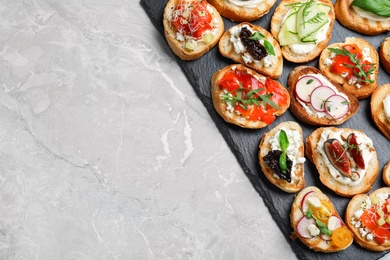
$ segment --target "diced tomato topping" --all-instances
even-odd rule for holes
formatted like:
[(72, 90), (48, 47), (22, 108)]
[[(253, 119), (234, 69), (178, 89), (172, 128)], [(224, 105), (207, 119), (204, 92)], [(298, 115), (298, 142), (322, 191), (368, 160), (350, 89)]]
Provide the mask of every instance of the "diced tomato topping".
[(174, 14), (171, 21), (172, 24), (178, 32), (185, 36), (191, 36), (195, 38), (201, 38), (204, 32), (208, 30), (212, 30), (212, 26), (211, 23), (213, 18), (211, 14), (207, 9), (207, 1), (202, 0), (200, 1), (181, 2), (177, 7), (173, 14)]
[[(237, 95), (238, 91), (241, 91), (241, 97), (245, 96), (249, 91), (259, 89), (254, 96), (258, 99), (259, 95), (272, 94), (272, 95), (269, 99), (275, 103), (278, 107), (287, 103), (289, 97), (283, 92), (275, 81), (269, 78), (266, 78), (265, 84), (244, 70), (235, 69), (237, 70), (230, 70), (224, 74), (224, 76), (219, 80), (218, 84), (221, 90), (225, 90), (229, 92), (234, 96)], [(261, 120), (270, 125), (276, 118), (275, 113), (279, 110), (266, 103), (258, 105), (253, 104), (244, 106), (238, 101), (234, 107), (235, 111), (239, 112), (242, 116), (254, 121)]]
[[(341, 75), (344, 74), (346, 75), (345, 79), (349, 79), (353, 76), (359, 72), (359, 70), (354, 62), (352, 62), (348, 56), (344, 56), (340, 54), (338, 54), (332, 59), (332, 63), (330, 67), (330, 71), (333, 73)], [(363, 58), (362, 51), (358, 46), (354, 44), (349, 44), (351, 45), (345, 45), (341, 48), (348, 50), (351, 54), (355, 54), (356, 56), (356, 60), (360, 60), (359, 64), (367, 64), (363, 66), (363, 71), (368, 72), (372, 67), (368, 61), (363, 61), (362, 56)]]
[(390, 238), (390, 224), (386, 222), (381, 226), (378, 225), (378, 221), (381, 217), (378, 212), (378, 208), (382, 210), (384, 214), (382, 218), (385, 220), (390, 216), (390, 212), (387, 211), (387, 205), (390, 205), (390, 199), (388, 199), (382, 204), (378, 205), (374, 205), (370, 208), (364, 211), (365, 212), (361, 215), (360, 219), (364, 225), (374, 236), (375, 241), (380, 244), (385, 243), (386, 239)]

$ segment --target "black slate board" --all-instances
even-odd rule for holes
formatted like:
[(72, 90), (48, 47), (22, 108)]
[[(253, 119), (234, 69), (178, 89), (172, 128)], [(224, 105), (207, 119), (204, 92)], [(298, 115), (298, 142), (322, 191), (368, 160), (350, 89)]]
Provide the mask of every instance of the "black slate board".
[[(299, 122), (290, 111), (277, 118), (273, 124), (265, 128), (258, 130), (243, 129), (225, 122), (214, 110), (210, 93), (210, 79), (214, 72), (234, 62), (221, 56), (217, 48), (213, 49), (196, 61), (183, 61), (176, 57), (178, 63), (192, 86), (211, 116), (220, 132), (233, 152), (242, 168), (256, 190), (262, 198), (281, 231), (291, 246), (298, 259), (314, 259), (318, 257), (322, 259), (378, 259), (384, 256), (387, 252), (372, 252), (364, 250), (354, 243), (347, 249), (341, 252), (329, 254), (317, 253), (304, 246), (298, 239), (294, 240), (290, 238), (292, 229), (289, 223), (289, 211), (295, 195), (285, 193), (269, 183), (262, 173), (257, 159), (258, 145), (262, 134), (268, 131), (281, 122), (286, 121), (296, 121), (300, 123), (303, 129), (304, 139), (317, 128)], [(377, 152), (381, 171), (384, 165), (390, 158), (390, 142), (378, 130), (370, 116), (370, 110), (369, 99), (360, 101), (360, 108), (357, 114), (345, 122), (341, 127), (360, 129), (366, 133), (373, 141)], [(315, 166), (307, 160), (305, 164), (305, 178), (308, 186), (318, 186), (332, 201), (342, 217), (345, 212), (345, 208), (350, 199), (339, 197), (320, 182)], [(345, 37), (358, 37), (365, 38), (377, 49), (384, 38), (390, 35), (386, 33), (376, 36), (364, 36), (344, 28), (335, 20), (332, 37), (329, 43), (338, 42), (344, 42)], [(162, 20), (164, 8), (168, 0), (141, 0), (142, 6), (159, 32), (164, 36)], [(271, 17), (280, 0), (278, 0), (268, 14), (251, 23), (261, 26), (269, 31)], [(286, 87), (289, 72), (298, 65), (285, 61), (282, 75), (278, 80)], [(390, 76), (380, 67), (378, 80), (379, 86), (390, 82)], [(384, 186), (380, 173), (373, 187), (373, 190)], [(225, 30), (237, 24), (224, 18)], [(305, 64), (317, 67), (318, 59)], [(175, 56), (172, 52), (168, 54)]]

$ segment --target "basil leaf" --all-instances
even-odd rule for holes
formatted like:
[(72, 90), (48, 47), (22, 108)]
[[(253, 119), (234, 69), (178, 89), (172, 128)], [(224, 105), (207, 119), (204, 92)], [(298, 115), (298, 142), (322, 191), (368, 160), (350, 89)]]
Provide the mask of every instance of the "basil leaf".
[(260, 40), (265, 38), (265, 37), (261, 32), (257, 31), (255, 32), (249, 37), (248, 38), (248, 39), (253, 40)]
[(286, 152), (283, 151), (280, 156), (279, 159), (279, 166), (283, 174), (286, 174), (287, 170), (287, 159)]
[(264, 40), (264, 46), (268, 54), (269, 53), (271, 55), (275, 56), (275, 53), (273, 45), (267, 40)]
[(279, 144), (281, 148), (282, 152), (285, 152), (287, 149), (289, 145), (289, 141), (286, 133), (284, 130), (281, 130), (279, 136)]
[(390, 3), (389, 1), (379, 0), (354, 0), (350, 5), (355, 6), (365, 11), (370, 12), (379, 16), (386, 17), (390, 17)]

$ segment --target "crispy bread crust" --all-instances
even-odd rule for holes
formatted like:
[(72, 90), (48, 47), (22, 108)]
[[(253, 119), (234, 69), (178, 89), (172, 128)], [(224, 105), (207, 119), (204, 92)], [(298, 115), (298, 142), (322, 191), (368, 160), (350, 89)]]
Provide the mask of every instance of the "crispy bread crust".
[(385, 165), (383, 169), (382, 176), (382, 178), (384, 182), (387, 187), (390, 187), (390, 159)]
[[(357, 112), (360, 106), (359, 101), (352, 95), (346, 91), (331, 79), (330, 79), (319, 70), (317, 68), (309, 66), (299, 66), (290, 72), (288, 79), (288, 88), (290, 95), (291, 102), (290, 107), (291, 112), (300, 120), (305, 123), (312, 125), (320, 126), (339, 125), (343, 123)], [(337, 120), (332, 118), (324, 117), (320, 118), (313, 114), (309, 114), (305, 109), (298, 101), (296, 97), (295, 90), (298, 79), (302, 76), (308, 74), (321, 74), (331, 82), (333, 86), (337, 88), (338, 91), (345, 94), (349, 98), (350, 102), (350, 109), (348, 113), (343, 117)]]
[(332, 131), (339, 131), (341, 130), (347, 133), (357, 132), (361, 134), (366, 135), (360, 130), (345, 128), (327, 127), (329, 128), (321, 127), (312, 132), (312, 133), (306, 140), (306, 156), (310, 161), (314, 163), (316, 167), (319, 174), (320, 180), (322, 183), (337, 194), (344, 197), (351, 197), (357, 194), (365, 193), (369, 191), (376, 180), (379, 172), (379, 165), (376, 151), (377, 150), (373, 149), (373, 155), (369, 163), (366, 167), (367, 171), (363, 180), (359, 184), (354, 186), (344, 185), (336, 181), (330, 173), (322, 157), (317, 150), (318, 143), (321, 137), (322, 132), (326, 129), (330, 129)]
[(377, 88), (373, 93), (371, 97), (370, 103), (371, 111), (371, 115), (375, 123), (379, 129), (386, 138), (390, 140), (390, 121), (386, 118), (385, 109), (384, 111), (383, 101), (387, 94), (390, 94), (390, 83), (384, 85)]
[(247, 22), (256, 20), (268, 13), (271, 8), (275, 4), (276, 0), (265, 0), (259, 4), (255, 7), (246, 7), (238, 6), (226, 0), (208, 0), (208, 2), (214, 6), (219, 12), (224, 17), (236, 22)]
[(379, 244), (374, 240), (369, 241), (362, 236), (359, 231), (352, 222), (353, 217), (355, 212), (360, 208), (360, 206), (368, 197), (373, 198), (377, 194), (390, 194), (390, 187), (384, 187), (376, 190), (372, 192), (369, 196), (365, 194), (360, 194), (353, 197), (348, 204), (346, 209), (345, 218), (345, 223), (349, 229), (353, 232), (354, 236), (354, 241), (358, 244), (363, 248), (372, 251), (384, 251), (390, 249), (390, 240), (387, 240), (384, 244)]
[[(194, 60), (199, 58), (214, 47), (218, 42), (224, 31), (224, 23), (222, 18), (218, 12), (211, 4), (208, 5), (212, 8), (213, 24), (216, 19), (218, 22), (217, 27), (217, 31), (213, 38), (211, 42), (206, 44), (204, 41), (198, 43), (195, 49), (191, 51), (184, 48), (186, 42), (177, 40), (176, 35), (176, 30), (171, 26), (170, 22), (170, 18), (172, 14), (176, 7), (182, 0), (169, 0), (164, 10), (163, 20), (164, 32), (167, 42), (172, 51), (179, 57), (183, 60)], [(189, 0), (189, 2), (199, 2), (204, 0)]]
[(335, 4), (335, 8), (336, 18), (343, 26), (348, 28), (351, 30), (367, 35), (377, 35), (386, 31), (390, 30), (390, 21), (375, 21), (362, 17), (355, 12), (351, 6), (352, 0), (337, 0)]
[(379, 49), (379, 57), (383, 67), (386, 72), (390, 74), (390, 37), (386, 37), (382, 42)]
[(255, 70), (259, 73), (272, 78), (275, 79), (280, 77), (282, 73), (283, 69), (283, 58), (279, 44), (275, 39), (268, 31), (261, 27), (248, 23), (244, 22), (235, 26), (240, 27), (245, 25), (249, 26), (253, 31), (257, 31), (262, 33), (272, 45), (274, 48), (276, 60), (276, 64), (270, 67), (265, 67), (263, 61), (257, 64), (253, 62), (249, 63), (245, 63), (244, 59), (242, 58), (242, 54), (236, 54), (233, 43), (230, 40), (231, 34), (230, 29), (225, 32), (221, 38), (219, 42), (219, 49), (222, 55), (233, 60), (234, 61), (245, 65), (250, 68)]
[(289, 193), (293, 193), (297, 192), (302, 189), (305, 185), (304, 172), (304, 164), (296, 164), (296, 170), (294, 173), (297, 178), (296, 181), (288, 182), (279, 178), (276, 178), (273, 171), (265, 162), (263, 158), (266, 156), (271, 149), (270, 139), (275, 136), (277, 132), (283, 128), (293, 130), (299, 131), (301, 137), (299, 141), (300, 144), (297, 153), (299, 157), (304, 157), (304, 147), (302, 133), (302, 128), (296, 122), (288, 121), (281, 123), (271, 130), (263, 135), (259, 145), (259, 153), (258, 155), (259, 159), (259, 163), (266, 178), (273, 184), (284, 191)]
[[(239, 64), (232, 64), (221, 69), (214, 73), (211, 80), (211, 91), (212, 99), (214, 107), (218, 113), (226, 122), (234, 124), (244, 128), (256, 129), (266, 127), (268, 124), (260, 120), (256, 121), (250, 120), (246, 118), (241, 116), (234, 112), (230, 112), (227, 108), (226, 103), (222, 101), (221, 96), (221, 92), (222, 92), (218, 86), (218, 82), (228, 70), (237, 69), (243, 70), (247, 70), (250, 74), (255, 75), (260, 79), (265, 79), (265, 76), (262, 75), (253, 70), (248, 68), (243, 65)], [(288, 98), (287, 102), (285, 106), (279, 106), (280, 109), (275, 113), (276, 116), (280, 116), (287, 110), (290, 105), (290, 99)], [(278, 84), (283, 92), (289, 97), (288, 91), (282, 84), (274, 80), (274, 82)]]
[[(347, 37), (344, 43), (334, 43), (330, 45), (325, 49), (321, 52), (319, 63), (319, 68), (323, 74), (330, 78), (334, 81), (343, 86), (343, 88), (359, 99), (364, 99), (370, 96), (374, 90), (378, 87), (378, 82), (377, 82), (379, 66), (379, 57), (377, 52), (375, 48), (367, 41), (361, 38)], [(329, 66), (327, 66), (325, 60), (331, 56), (331, 51), (327, 48), (339, 48), (347, 44), (356, 44), (362, 51), (365, 47), (370, 49), (370, 56), (374, 65), (375, 63), (375, 69), (372, 74), (375, 81), (372, 83), (368, 83), (364, 84), (359, 88), (354, 84), (348, 84), (348, 80), (347, 80), (340, 75), (331, 72)]]
[[(329, 243), (320, 237), (308, 239), (309, 238), (304, 238), (298, 235), (297, 229), (297, 225), (300, 219), (304, 216), (301, 210), (301, 203), (303, 198), (308, 192), (313, 191), (316, 193), (320, 200), (325, 200), (329, 202), (332, 207), (333, 211), (333, 215), (338, 217), (342, 220), (342, 219), (333, 204), (327, 196), (320, 190), (314, 186), (310, 186), (301, 190), (297, 195), (292, 205), (290, 215), (290, 223), (298, 237), (302, 242), (311, 249), (315, 251), (319, 251), (327, 253), (336, 252), (343, 250), (350, 246), (352, 242), (344, 248), (336, 247), (333, 243)], [(342, 226), (345, 227), (345, 223), (342, 221)]]
[[(329, 27), (327, 31), (325, 40), (318, 43), (315, 49), (310, 52), (303, 55), (299, 55), (291, 51), (290, 46), (281, 46), (282, 52), (284, 58), (292, 62), (297, 63), (305, 63), (310, 61), (314, 59), (319, 56), (321, 52), (327, 45), (332, 35), (332, 31), (335, 19), (334, 6), (330, 0), (315, 0), (331, 7), (328, 17), (330, 18), (330, 22)], [(287, 14), (290, 9), (289, 5), (293, 3), (300, 2), (300, 0), (282, 0), (276, 8), (271, 20), (271, 28), (270, 30), (272, 35), (278, 40), (278, 35), (282, 26), (282, 23), (286, 14)]]

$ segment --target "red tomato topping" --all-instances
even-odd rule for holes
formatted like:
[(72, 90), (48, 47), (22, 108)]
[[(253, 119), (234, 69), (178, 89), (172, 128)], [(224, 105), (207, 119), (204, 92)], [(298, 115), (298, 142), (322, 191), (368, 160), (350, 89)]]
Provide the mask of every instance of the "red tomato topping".
[[(261, 82), (245, 70), (237, 70), (230, 70), (224, 74), (224, 76), (218, 82), (220, 89), (228, 91), (234, 96), (238, 96), (243, 100), (247, 101), (249, 97), (244, 95), (246, 95), (252, 90), (257, 90), (252, 96), (252, 98), (259, 98), (260, 95), (273, 94), (268, 98), (275, 103), (278, 107), (286, 104), (288, 100), (288, 96), (283, 92), (275, 81), (267, 77), (265, 83)], [(276, 118), (275, 113), (279, 110), (266, 103), (262, 102), (258, 105), (254, 104), (244, 105), (243, 102), (237, 101), (234, 107), (234, 110), (239, 112), (242, 116), (254, 121), (261, 120), (270, 125)]]
[(380, 226), (378, 225), (378, 221), (381, 217), (378, 212), (378, 209), (382, 210), (384, 214), (382, 218), (385, 220), (390, 216), (390, 212), (387, 211), (387, 205), (390, 205), (390, 200), (388, 199), (382, 204), (377, 204), (366, 210), (364, 212), (361, 216), (360, 219), (364, 225), (374, 236), (375, 241), (380, 244), (384, 243), (386, 239), (390, 238), (390, 224), (386, 222), (382, 225)]
[[(341, 55), (342, 54), (338, 54), (332, 59), (332, 63), (330, 67), (330, 71), (333, 73), (341, 75), (341, 74), (345, 74), (347, 76), (345, 77), (348, 81), (354, 75), (356, 78), (356, 74), (359, 73), (359, 69), (357, 68), (355, 63), (347, 56)], [(356, 55), (356, 60), (359, 60), (359, 64), (363, 64), (363, 71), (368, 72), (372, 67), (368, 61), (363, 61), (362, 56), (363, 58), (362, 51), (358, 46), (354, 44), (349, 44), (351, 45), (344, 45), (342, 48), (348, 51), (352, 54)], [(363, 77), (359, 78), (363, 80)]]
[(184, 1), (179, 4), (173, 14), (171, 22), (178, 32), (185, 36), (191, 36), (195, 38), (201, 38), (204, 32), (212, 29), (211, 22), (213, 18), (207, 8), (208, 3), (203, 0), (199, 1), (187, 2)]

